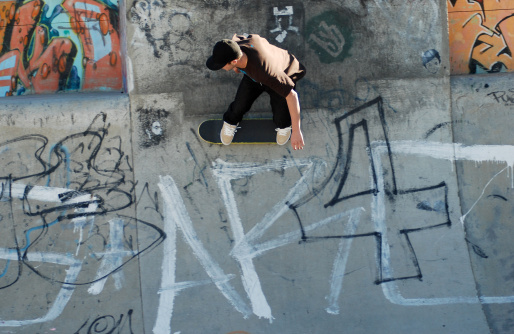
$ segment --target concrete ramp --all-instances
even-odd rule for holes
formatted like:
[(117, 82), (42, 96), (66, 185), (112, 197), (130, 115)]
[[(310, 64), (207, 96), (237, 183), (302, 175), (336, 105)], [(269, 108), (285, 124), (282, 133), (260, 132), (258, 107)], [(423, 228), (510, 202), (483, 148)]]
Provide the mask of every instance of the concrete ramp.
[[(125, 93), (72, 93), (2, 98), (0, 117), (0, 333), (233, 334), (419, 333), (508, 334), (514, 332), (514, 286), (513, 265), (514, 140), (511, 135), (514, 109), (514, 85), (512, 78), (513, 5), (506, 1), (423, 0), (401, 1), (244, 1), (234, 0), (154, 1), (139, 0), (107, 5), (119, 8), (119, 19), (124, 59)], [(235, 34), (255, 33), (294, 53), (307, 68), (307, 75), (298, 84), (305, 149), (296, 152), (288, 145), (216, 145), (203, 142), (195, 132), (202, 120), (221, 117), (234, 96), (240, 77), (234, 73), (209, 71), (204, 65), (215, 41)], [(269, 99), (264, 95), (257, 100), (247, 117), (270, 117)]]

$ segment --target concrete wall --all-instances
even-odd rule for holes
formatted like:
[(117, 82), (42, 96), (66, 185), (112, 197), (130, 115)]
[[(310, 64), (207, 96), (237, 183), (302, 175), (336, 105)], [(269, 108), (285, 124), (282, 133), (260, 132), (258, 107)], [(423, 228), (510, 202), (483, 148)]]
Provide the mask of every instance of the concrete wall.
[[(226, 333), (512, 333), (513, 326), (512, 220), (514, 143), (509, 136), (514, 86), (508, 73), (451, 77), (447, 5), (444, 1), (242, 1), (236, 0), (152, 1), (138, 0), (125, 3), (128, 94), (90, 94), (34, 96), (5, 99), (0, 113), (2, 165), (0, 264), (0, 333)], [(204, 118), (221, 116), (234, 94), (239, 80), (234, 73), (209, 72), (204, 64), (215, 41), (235, 33), (257, 33), (295, 53), (309, 70), (299, 86), (306, 149), (299, 151), (273, 145), (207, 145), (195, 131)], [(249, 116), (269, 115), (266, 97), (261, 98)], [(441, 61), (429, 62), (437, 52)]]

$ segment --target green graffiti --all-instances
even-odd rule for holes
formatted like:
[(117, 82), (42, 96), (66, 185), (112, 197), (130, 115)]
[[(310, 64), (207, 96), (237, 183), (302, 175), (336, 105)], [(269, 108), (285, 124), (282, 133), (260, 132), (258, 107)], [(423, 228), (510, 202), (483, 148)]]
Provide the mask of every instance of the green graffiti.
[(326, 63), (341, 62), (350, 55), (350, 51), (353, 40), (351, 30), (346, 19), (337, 13), (331, 12), (326, 12), (310, 20), (306, 26), (306, 40), (310, 46), (318, 55), (321, 62)]

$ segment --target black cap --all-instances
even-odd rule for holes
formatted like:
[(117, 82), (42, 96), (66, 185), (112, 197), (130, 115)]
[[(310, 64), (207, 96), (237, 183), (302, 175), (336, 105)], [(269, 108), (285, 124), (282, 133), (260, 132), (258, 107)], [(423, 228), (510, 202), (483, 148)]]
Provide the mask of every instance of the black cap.
[(209, 69), (215, 71), (220, 69), (233, 60), (238, 59), (241, 51), (239, 45), (234, 41), (227, 39), (223, 39), (215, 44), (213, 49), (212, 56), (207, 59), (206, 65)]

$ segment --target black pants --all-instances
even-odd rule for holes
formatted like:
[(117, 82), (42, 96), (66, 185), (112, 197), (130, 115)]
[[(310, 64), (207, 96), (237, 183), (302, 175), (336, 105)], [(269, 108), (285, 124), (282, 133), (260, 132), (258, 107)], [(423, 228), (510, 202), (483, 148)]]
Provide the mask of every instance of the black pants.
[(270, 97), (270, 103), (273, 115), (273, 120), (278, 128), (285, 128), (291, 126), (291, 119), (286, 99), (268, 87), (254, 81), (246, 75), (244, 75), (238, 88), (235, 99), (229, 106), (223, 117), (224, 121), (232, 125), (236, 125), (242, 120), (245, 113), (249, 111), (254, 102), (263, 92), (267, 92)]

